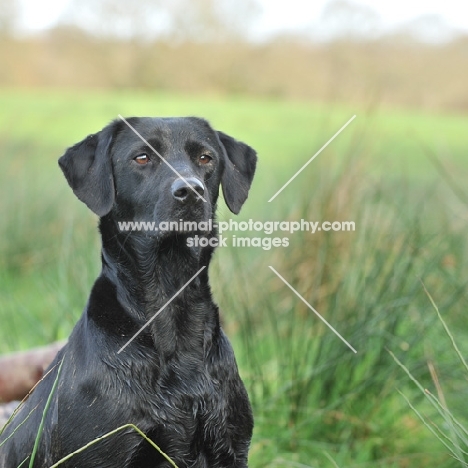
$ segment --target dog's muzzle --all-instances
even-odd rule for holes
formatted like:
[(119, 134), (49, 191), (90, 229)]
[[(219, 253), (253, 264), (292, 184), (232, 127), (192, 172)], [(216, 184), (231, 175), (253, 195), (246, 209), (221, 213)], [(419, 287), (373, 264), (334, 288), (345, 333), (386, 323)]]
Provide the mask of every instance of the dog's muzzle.
[(198, 179), (194, 177), (190, 177), (185, 179), (179, 178), (174, 181), (171, 186), (171, 192), (174, 199), (178, 202), (182, 204), (192, 204), (202, 200), (203, 203), (203, 197), (205, 193), (205, 189), (203, 183)]

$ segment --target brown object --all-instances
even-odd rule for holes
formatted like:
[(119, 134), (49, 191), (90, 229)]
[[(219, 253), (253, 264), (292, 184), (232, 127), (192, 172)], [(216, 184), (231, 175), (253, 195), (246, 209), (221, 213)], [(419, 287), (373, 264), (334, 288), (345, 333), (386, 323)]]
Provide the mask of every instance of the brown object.
[(36, 348), (26, 351), (18, 352), (6, 355), (0, 357), (0, 402), (6, 402), (23, 399), (42, 376), (45, 370), (52, 361), (59, 350), (63, 347), (66, 342), (62, 341), (43, 347)]

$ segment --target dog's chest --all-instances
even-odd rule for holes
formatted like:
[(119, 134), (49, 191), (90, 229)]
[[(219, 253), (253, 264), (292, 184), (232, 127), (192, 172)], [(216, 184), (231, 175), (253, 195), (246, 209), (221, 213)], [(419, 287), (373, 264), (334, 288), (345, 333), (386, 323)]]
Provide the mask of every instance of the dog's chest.
[[(170, 385), (165, 384), (164, 381), (151, 392), (134, 402), (137, 407), (131, 412), (139, 414), (141, 418), (140, 425), (142, 430), (166, 453), (174, 453), (184, 461), (191, 460), (193, 464), (200, 457), (204, 457), (207, 433), (209, 432), (208, 426), (223, 426), (221, 392), (217, 384), (204, 373), (200, 373), (197, 377), (193, 375), (189, 384), (185, 381), (172, 380)], [(141, 443), (137, 453), (145, 452), (150, 457), (159, 457), (146, 443)]]
[(195, 430), (208, 411), (212, 414), (219, 405), (220, 391), (220, 383), (212, 378), (203, 367), (186, 367), (179, 365), (172, 368), (166, 369), (153, 386), (144, 389), (144, 394), (141, 399), (137, 397), (137, 404), (142, 405), (141, 409), (147, 412), (147, 416), (157, 424), (167, 426), (168, 430), (174, 430), (178, 421), (190, 432)]

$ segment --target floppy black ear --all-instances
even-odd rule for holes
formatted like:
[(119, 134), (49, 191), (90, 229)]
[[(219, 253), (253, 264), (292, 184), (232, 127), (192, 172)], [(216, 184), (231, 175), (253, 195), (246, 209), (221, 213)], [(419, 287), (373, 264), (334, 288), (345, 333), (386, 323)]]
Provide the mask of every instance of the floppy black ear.
[(101, 217), (109, 213), (114, 203), (115, 194), (111, 160), (109, 150), (114, 131), (114, 124), (110, 124), (101, 131), (86, 138), (82, 141), (69, 148), (59, 160), (59, 165), (75, 195), (95, 213)]
[(256, 152), (250, 146), (238, 141), (222, 132), (217, 132), (222, 147), (224, 148), (226, 157), (225, 166), (221, 181), (224, 198), (228, 207), (234, 214), (238, 214), (247, 197), (252, 181), (255, 172), (257, 160)]

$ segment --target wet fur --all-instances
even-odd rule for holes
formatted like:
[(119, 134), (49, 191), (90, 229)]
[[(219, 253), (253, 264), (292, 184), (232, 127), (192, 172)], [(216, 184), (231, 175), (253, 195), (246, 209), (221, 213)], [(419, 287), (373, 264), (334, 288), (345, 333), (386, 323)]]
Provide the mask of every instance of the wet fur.
[[(48, 412), (34, 467), (47, 467), (93, 440), (125, 424), (132, 423), (144, 432), (181, 468), (246, 468), (253, 423), (248, 396), (239, 376), (233, 350), (221, 327), (218, 308), (213, 301), (208, 280), (208, 268), (213, 251), (209, 248), (188, 248), (186, 238), (194, 233), (164, 234), (120, 232), (116, 221), (178, 219), (204, 220), (214, 217), (220, 184), (228, 207), (237, 214), (246, 198), (255, 171), (256, 155), (250, 147), (212, 129), (206, 121), (194, 118), (168, 119), (134, 118), (128, 121), (157, 147), (159, 152), (185, 176), (198, 177), (205, 184), (207, 203), (193, 202), (190, 207), (180, 206), (171, 198), (170, 184), (177, 176), (159, 160), (147, 172), (133, 165), (133, 158), (143, 144), (122, 121), (117, 121), (69, 149), (60, 160), (60, 165), (75, 194), (99, 216), (102, 241), (102, 270), (93, 287), (85, 309), (65, 346), (50, 367), (51, 371), (35, 390), (0, 439), (4, 441), (16, 431), (0, 449), (0, 468), (15, 468), (31, 454), (44, 406), (56, 377), (59, 384)], [(171, 466), (157, 451), (132, 430), (128, 429), (94, 445), (60, 466), (87, 468), (165, 468)], [(203, 266), (207, 267), (146, 329), (119, 354), (119, 349)], [(197, 154), (208, 147), (215, 161), (209, 170), (195, 165)], [(58, 363), (64, 364), (57, 378)], [(20, 425), (35, 407), (30, 417)]]

